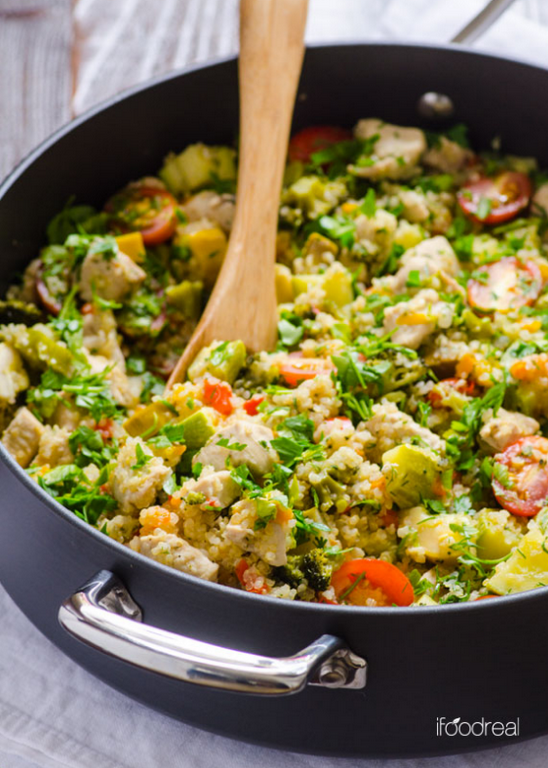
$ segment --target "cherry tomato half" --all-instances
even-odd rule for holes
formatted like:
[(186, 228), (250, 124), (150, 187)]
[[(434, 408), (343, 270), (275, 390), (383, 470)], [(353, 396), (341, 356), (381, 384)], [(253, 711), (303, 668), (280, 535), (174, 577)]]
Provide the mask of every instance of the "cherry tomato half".
[(171, 237), (175, 230), (177, 222), (176, 213), (177, 202), (174, 196), (165, 189), (143, 183), (134, 183), (112, 197), (105, 206), (106, 212), (113, 214), (113, 225), (123, 232), (132, 231), (137, 231), (141, 232), (144, 244), (151, 246), (158, 245)]
[(505, 172), (494, 178), (482, 178), (465, 186), (459, 191), (457, 198), (462, 211), (476, 222), (491, 225), (500, 224), (513, 218), (524, 208), (529, 204), (533, 192), (530, 179), (526, 174), (517, 172)]
[[(495, 497), (501, 506), (516, 516), (527, 517), (535, 516), (545, 505), (548, 495), (548, 439), (538, 436), (529, 436), (520, 439), (511, 445), (495, 457), (495, 465), (492, 480), (492, 486)], [(501, 469), (497, 472), (497, 465)]]
[(414, 593), (412, 585), (408, 578), (394, 565), (385, 561), (367, 558), (361, 558), (345, 562), (333, 575), (331, 583), (335, 590), (338, 599), (347, 601), (355, 605), (365, 605), (367, 598), (371, 596), (371, 589), (380, 589), (386, 597), (386, 605), (408, 606), (413, 603)]
[(542, 288), (542, 276), (539, 269), (535, 263), (531, 261), (523, 262), (512, 256), (503, 258), (498, 261), (479, 267), (476, 271), (476, 277), (469, 280), (467, 286), (468, 301), (471, 306), (483, 312), (505, 311), (532, 304), (537, 298)]
[(310, 358), (299, 356), (290, 356), (290, 360), (280, 365), (280, 374), (288, 386), (296, 386), (303, 381), (315, 378), (317, 375), (329, 373), (334, 369), (334, 365), (330, 360), (323, 358)]
[(312, 154), (327, 148), (333, 144), (352, 139), (352, 134), (349, 130), (338, 127), (328, 126), (316, 126), (303, 129), (292, 137), (289, 144), (289, 159), (292, 161), (299, 161), (303, 163), (308, 163)]

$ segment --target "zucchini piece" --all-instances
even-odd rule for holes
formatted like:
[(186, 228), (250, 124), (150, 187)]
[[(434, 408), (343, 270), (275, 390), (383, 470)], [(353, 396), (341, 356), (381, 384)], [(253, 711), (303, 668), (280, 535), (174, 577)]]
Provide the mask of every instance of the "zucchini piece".
[(440, 468), (435, 459), (428, 453), (419, 447), (407, 444), (402, 444), (385, 452), (382, 457), (382, 470), (387, 480), (387, 490), (394, 502), (402, 509), (413, 507), (421, 503), (422, 499), (436, 497), (432, 487), (440, 478)]
[(151, 437), (174, 418), (174, 413), (166, 404), (159, 400), (150, 403), (138, 409), (123, 423), (123, 427), (128, 434), (132, 437), (136, 437), (144, 435)]
[(172, 306), (183, 314), (187, 318), (193, 320), (197, 320), (200, 315), (203, 287), (202, 281), (192, 281), (186, 280), (176, 285), (166, 287), (166, 295), (168, 304)]
[(64, 343), (57, 340), (48, 326), (41, 324), (37, 324), (31, 327), (27, 327), (21, 324), (10, 324), (0, 330), (0, 338), (15, 348), (29, 365), (43, 369), (50, 368), (59, 373), (66, 375), (71, 373), (73, 365), (73, 356)]
[(514, 517), (504, 510), (495, 510), (485, 509), (480, 511), (477, 518), (479, 527), (479, 532), (477, 542), (477, 548), (478, 556), (486, 560), (496, 560), (506, 556), (519, 542), (523, 535), (523, 531)]
[(494, 574), (485, 581), (485, 586), (490, 590), (498, 594), (503, 595), (530, 590), (540, 586), (548, 586), (548, 541), (544, 533), (537, 529), (533, 529), (524, 536), (507, 560), (498, 564), (495, 568)]
[(29, 326), (37, 323), (43, 318), (43, 314), (35, 305), (18, 300), (0, 300), (0, 324), (21, 324)]
[(200, 351), (188, 369), (187, 376), (190, 381), (194, 381), (208, 373), (217, 378), (232, 384), (243, 366), (247, 356), (246, 348), (242, 340), (220, 343), (216, 342)]
[(199, 450), (205, 445), (215, 432), (215, 424), (213, 418), (205, 408), (190, 415), (181, 422), (184, 429), (184, 440), (188, 450), (193, 452)]
[(236, 179), (236, 153), (232, 148), (215, 146), (207, 146), (201, 143), (190, 145), (179, 155), (168, 155), (161, 170), (159, 175), (171, 191), (177, 194), (188, 193), (206, 186), (211, 186), (213, 181), (217, 179), (221, 181), (232, 181)]

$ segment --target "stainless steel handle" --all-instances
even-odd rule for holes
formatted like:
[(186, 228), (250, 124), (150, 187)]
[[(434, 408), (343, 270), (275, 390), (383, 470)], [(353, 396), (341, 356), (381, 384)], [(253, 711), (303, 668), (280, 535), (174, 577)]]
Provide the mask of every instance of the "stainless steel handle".
[(490, 2), (464, 27), (452, 38), (450, 42), (461, 44), (471, 44), (492, 26), (492, 25), (505, 11), (515, 0), (490, 0)]
[(351, 652), (341, 639), (326, 634), (295, 655), (283, 658), (271, 658), (224, 648), (143, 624), (141, 611), (121, 582), (110, 571), (101, 571), (64, 602), (59, 611), (59, 621), (66, 630), (81, 641), (109, 655), (151, 671), (187, 682), (225, 690), (267, 695), (285, 695), (299, 692), (308, 684), (332, 688), (362, 689), (366, 682), (367, 661)]

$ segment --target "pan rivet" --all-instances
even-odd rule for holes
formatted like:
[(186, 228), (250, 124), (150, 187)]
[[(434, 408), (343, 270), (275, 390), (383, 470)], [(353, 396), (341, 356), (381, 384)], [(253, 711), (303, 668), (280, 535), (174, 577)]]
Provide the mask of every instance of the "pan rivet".
[(318, 679), (320, 684), (335, 688), (344, 686), (347, 682), (347, 670), (344, 664), (339, 659), (331, 659), (322, 665), (319, 672)]
[(449, 96), (435, 92), (427, 92), (422, 95), (418, 101), (417, 106), (417, 110), (423, 118), (431, 120), (442, 120), (450, 117), (455, 113), (455, 108), (453, 103)]

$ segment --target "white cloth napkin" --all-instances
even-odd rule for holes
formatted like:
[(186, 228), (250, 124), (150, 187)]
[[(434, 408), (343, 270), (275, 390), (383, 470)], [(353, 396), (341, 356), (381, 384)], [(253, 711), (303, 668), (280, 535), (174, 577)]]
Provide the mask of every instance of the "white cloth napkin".
[[(425, 760), (337, 760), (284, 753), (240, 743), (206, 733), (167, 718), (130, 700), (89, 675), (51, 645), (24, 617), (0, 586), (0, 768), (176, 768), (278, 768), (282, 764), (287, 768), (358, 768), (416, 768), (427, 765), (437, 768), (514, 768), (519, 764), (531, 768), (546, 768), (548, 753), (548, 737), (541, 738), (475, 754)], [(477, 12), (486, 0), (392, 0), (374, 30), (363, 24), (363, 0), (312, 0), (307, 35), (309, 41), (352, 39), (386, 39), (440, 42), (447, 40)], [(534, 6), (536, 0), (522, 0), (521, 5), (508, 11), (476, 45), (480, 49), (528, 60), (548, 66), (548, 28), (522, 16), (525, 1)], [(383, 6), (387, 0), (368, 0), (372, 5)]]

